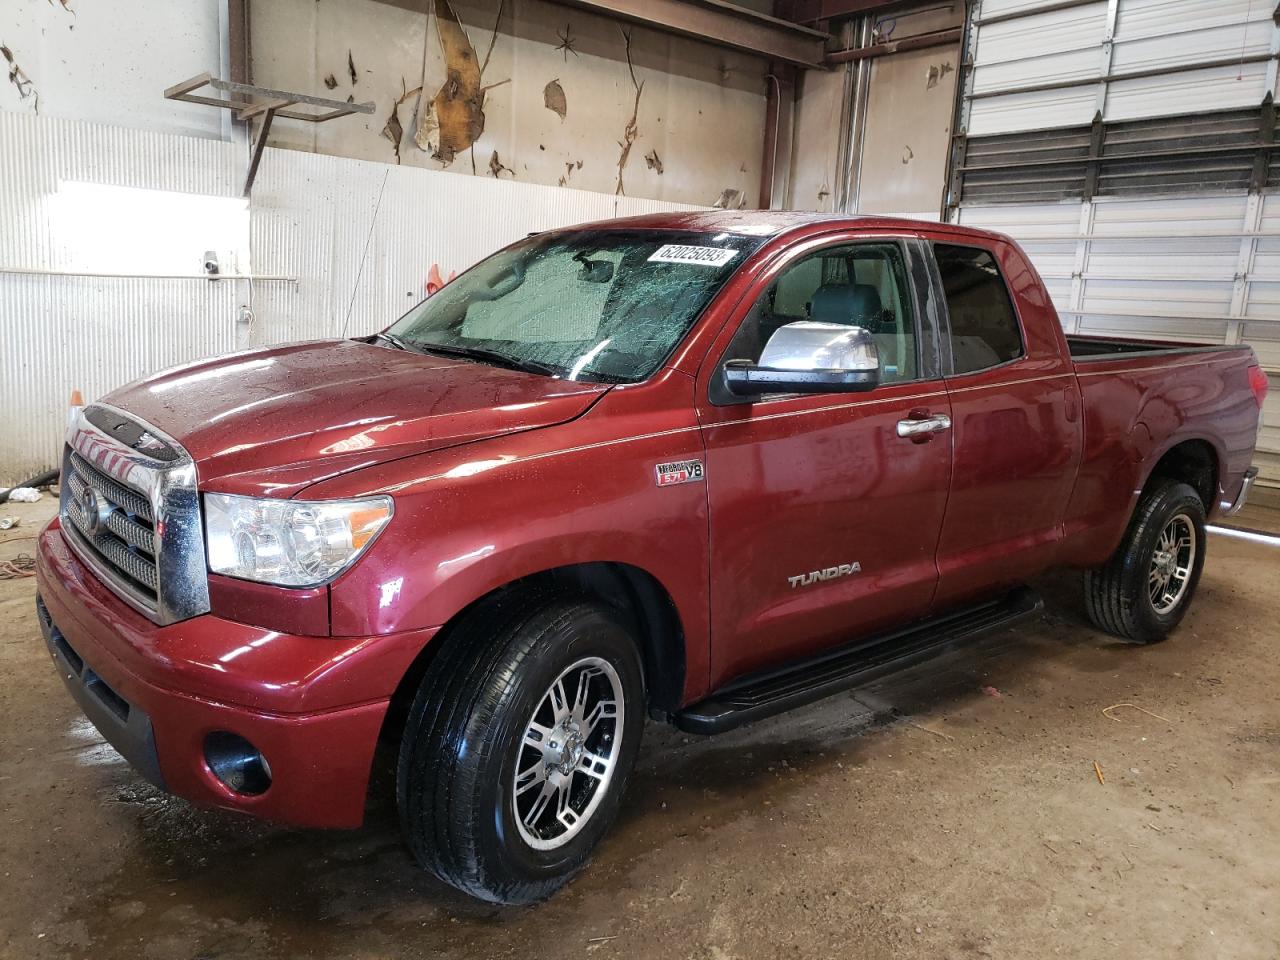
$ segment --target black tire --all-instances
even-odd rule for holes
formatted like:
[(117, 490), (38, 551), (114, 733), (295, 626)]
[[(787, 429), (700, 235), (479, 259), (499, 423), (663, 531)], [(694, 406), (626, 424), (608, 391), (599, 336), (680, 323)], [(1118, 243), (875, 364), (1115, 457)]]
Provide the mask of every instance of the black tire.
[[(522, 592), (481, 608), (451, 636), (427, 670), (409, 714), (401, 742), (397, 776), (397, 800), (405, 839), (419, 863), (441, 880), (470, 895), (496, 904), (528, 904), (548, 897), (580, 871), (614, 819), (640, 744), (645, 715), (643, 671), (639, 651), (630, 633), (607, 607), (586, 600), (549, 598)], [(611, 666), (622, 689), (621, 729), (611, 777), (601, 786), (588, 782), (603, 794), (574, 836), (555, 849), (538, 850), (523, 839), (514, 809), (515, 767), (522, 761), (526, 728), (561, 672), (585, 658), (599, 658)]]
[[(1084, 581), (1086, 609), (1091, 620), (1099, 629), (1130, 642), (1148, 644), (1164, 640), (1183, 618), (1194, 596), (1204, 562), (1206, 541), (1204, 505), (1196, 491), (1187, 484), (1165, 479), (1143, 494), (1121, 544), (1106, 564), (1085, 572)], [(1162, 534), (1180, 516), (1189, 521), (1194, 543), (1194, 555), (1184, 589), (1168, 609), (1161, 610), (1157, 601), (1151, 594), (1152, 569)]]

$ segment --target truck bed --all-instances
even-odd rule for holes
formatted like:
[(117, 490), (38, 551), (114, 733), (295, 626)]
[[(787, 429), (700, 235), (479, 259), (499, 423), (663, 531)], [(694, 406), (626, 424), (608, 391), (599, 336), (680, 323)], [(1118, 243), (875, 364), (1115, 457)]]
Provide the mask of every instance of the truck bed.
[(1220, 345), (1195, 345), (1165, 341), (1093, 336), (1067, 335), (1067, 341), (1072, 359), (1077, 360), (1103, 359), (1148, 354), (1162, 354), (1208, 352), (1231, 348)]

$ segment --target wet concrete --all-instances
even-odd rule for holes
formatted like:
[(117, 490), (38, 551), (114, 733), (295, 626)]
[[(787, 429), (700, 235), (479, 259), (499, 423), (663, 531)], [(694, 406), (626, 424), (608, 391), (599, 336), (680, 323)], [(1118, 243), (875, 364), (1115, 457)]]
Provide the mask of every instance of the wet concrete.
[[(982, 957), (1277, 958), (1280, 940), (1280, 550), (1214, 535), (1198, 602), (1174, 639), (1149, 649), (1121, 645), (1085, 626), (1074, 574), (1039, 583), (1050, 603), (1043, 617), (892, 681), (715, 739), (697, 740), (652, 723), (621, 819), (586, 873), (554, 900), (530, 909), (501, 909), (471, 903), (419, 873), (400, 844), (392, 806), (381, 796), (365, 829), (340, 834), (292, 831), (191, 808), (146, 786), (80, 718), (47, 660), (32, 610), (33, 580), (0, 582), (0, 957), (548, 957), (761, 958), (765, 957), (954, 958)], [(31, 548), (32, 526), (53, 509), (47, 504), (0, 508), (24, 516), (24, 527), (0, 534), (0, 559)], [(1102, 708), (1132, 702), (1165, 719), (1121, 707), (1110, 720)], [(1254, 514), (1250, 526), (1273, 525), (1272, 516)]]

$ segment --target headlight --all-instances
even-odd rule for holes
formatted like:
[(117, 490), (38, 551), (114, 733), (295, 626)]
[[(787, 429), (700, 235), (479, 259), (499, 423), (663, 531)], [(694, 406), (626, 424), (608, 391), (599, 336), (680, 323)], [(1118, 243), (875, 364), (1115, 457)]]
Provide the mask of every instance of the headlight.
[(288, 587), (309, 587), (327, 583), (355, 561), (388, 522), (393, 512), (392, 498), (385, 496), (336, 501), (271, 500), (219, 494), (204, 494), (206, 534), (210, 570), (215, 573)]

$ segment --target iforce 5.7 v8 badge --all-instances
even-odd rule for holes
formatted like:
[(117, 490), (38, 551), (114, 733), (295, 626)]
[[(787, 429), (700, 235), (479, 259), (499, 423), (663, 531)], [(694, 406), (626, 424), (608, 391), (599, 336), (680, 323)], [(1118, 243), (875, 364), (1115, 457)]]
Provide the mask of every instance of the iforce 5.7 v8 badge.
[(701, 460), (695, 459), (668, 463), (660, 463), (655, 466), (656, 482), (659, 487), (704, 480), (704, 466)]

